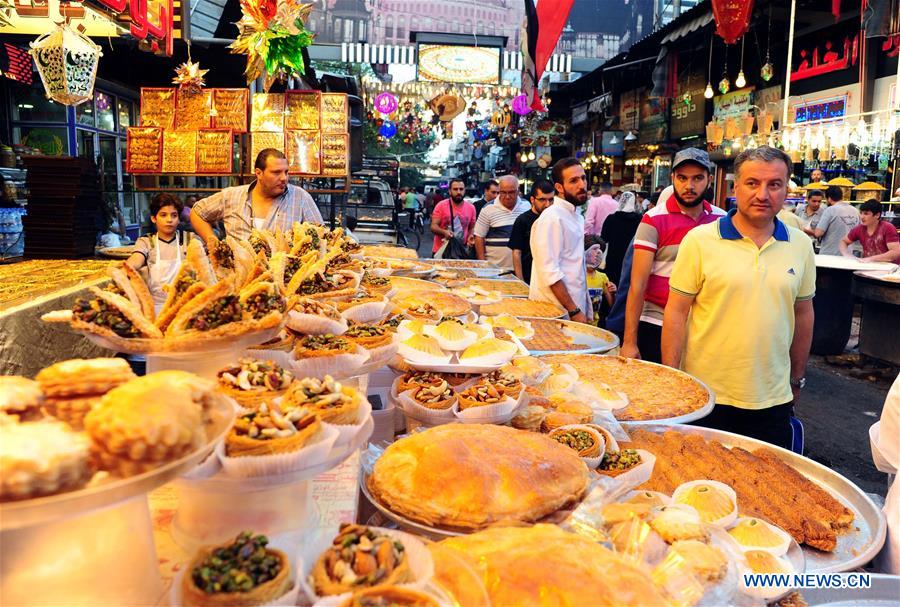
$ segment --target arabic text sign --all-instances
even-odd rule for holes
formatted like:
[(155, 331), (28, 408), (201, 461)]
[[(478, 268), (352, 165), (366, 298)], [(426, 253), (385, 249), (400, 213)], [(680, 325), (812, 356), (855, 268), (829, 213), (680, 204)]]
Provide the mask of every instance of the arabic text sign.
[(640, 114), (640, 108), (639, 104), (640, 94), (639, 90), (622, 92), (620, 100), (620, 127), (626, 131), (638, 131)]
[(746, 88), (726, 94), (715, 97), (713, 101), (714, 105), (713, 119), (717, 121), (721, 121), (729, 117), (734, 117), (745, 114), (750, 111), (753, 88)]
[[(705, 125), (705, 115), (706, 101), (703, 95), (704, 91), (703, 75), (690, 74), (687, 79), (687, 83), (680, 92), (680, 95), (673, 99), (671, 105), (671, 130), (670, 134), (673, 139), (703, 134)], [(686, 102), (684, 98), (685, 94), (690, 95)]]
[(174, 10), (172, 0), (83, 0), (84, 5), (111, 15), (115, 19), (129, 22), (130, 34), (139, 40), (150, 40), (152, 49), (168, 56), (172, 55), (173, 48), (174, 20)]
[(842, 117), (846, 114), (847, 104), (847, 96), (845, 95), (838, 98), (816, 102), (801, 104), (794, 106), (794, 123), (800, 123), (827, 120)]
[(842, 49), (833, 48), (832, 40), (826, 40), (822, 50), (817, 44), (810, 48), (800, 48), (799, 53), (799, 59), (796, 63), (797, 67), (791, 74), (790, 78), (792, 82), (801, 80), (848, 68), (857, 64), (859, 49), (859, 35), (857, 34), (851, 39), (850, 35), (844, 37)]

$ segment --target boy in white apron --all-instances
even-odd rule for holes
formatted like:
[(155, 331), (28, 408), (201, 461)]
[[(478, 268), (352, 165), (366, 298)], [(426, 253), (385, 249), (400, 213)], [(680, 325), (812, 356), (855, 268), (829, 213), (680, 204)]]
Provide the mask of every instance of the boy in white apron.
[(135, 251), (126, 262), (133, 268), (146, 274), (148, 286), (154, 301), (155, 312), (159, 314), (167, 295), (162, 286), (172, 283), (177, 274), (185, 255), (190, 234), (177, 230), (184, 204), (175, 196), (164, 192), (153, 197), (150, 204), (150, 219), (156, 227), (156, 234), (141, 236), (135, 243)]

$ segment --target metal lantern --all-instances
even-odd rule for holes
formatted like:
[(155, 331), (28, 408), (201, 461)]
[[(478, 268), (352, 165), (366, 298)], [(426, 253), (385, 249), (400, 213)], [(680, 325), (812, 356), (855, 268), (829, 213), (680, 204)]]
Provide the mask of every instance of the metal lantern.
[(39, 72), (48, 98), (65, 105), (78, 105), (92, 98), (99, 58), (102, 54), (101, 48), (86, 36), (65, 24), (59, 24), (55, 29), (41, 36), (30, 44), (30, 51)]

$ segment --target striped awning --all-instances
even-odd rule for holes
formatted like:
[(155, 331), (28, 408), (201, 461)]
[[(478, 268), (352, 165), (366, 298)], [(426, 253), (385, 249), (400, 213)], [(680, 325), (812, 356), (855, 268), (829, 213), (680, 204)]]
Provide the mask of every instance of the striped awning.
[[(417, 61), (415, 47), (410, 45), (390, 45), (359, 43), (341, 43), (341, 60), (345, 62), (352, 62), (403, 65), (415, 65)], [(545, 71), (550, 72), (568, 73), (572, 71), (573, 56), (569, 54), (553, 54), (549, 61)], [(504, 51), (502, 55), (502, 69), (507, 70), (521, 71), (523, 67), (523, 57), (521, 52)]]

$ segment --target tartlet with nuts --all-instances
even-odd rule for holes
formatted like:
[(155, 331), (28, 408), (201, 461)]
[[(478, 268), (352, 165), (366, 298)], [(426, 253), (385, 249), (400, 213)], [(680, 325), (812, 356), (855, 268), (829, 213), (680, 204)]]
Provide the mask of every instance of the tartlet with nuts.
[(490, 382), (480, 382), (459, 393), (459, 407), (460, 411), (475, 407), (502, 404), (508, 402), (510, 398), (515, 398), (507, 393), (503, 385)]
[(403, 543), (393, 537), (373, 528), (354, 524), (343, 524), (338, 535), (334, 539), (331, 546), (319, 557), (312, 571), (311, 580), (317, 594), (321, 596), (342, 594), (382, 584), (399, 584), (413, 580), (406, 550)]
[(358, 391), (333, 379), (329, 374), (322, 379), (309, 377), (294, 382), (284, 397), (281, 404), (286, 414), (290, 414), (296, 408), (304, 409), (318, 416), (321, 421), (338, 425), (356, 424), (359, 416), (359, 411), (363, 398)]
[(377, 325), (363, 324), (357, 324), (351, 326), (343, 336), (346, 339), (366, 349), (373, 349), (391, 344), (393, 340), (393, 333), (385, 327)]
[(285, 595), (292, 587), (291, 567), (285, 552), (267, 547), (268, 539), (262, 535), (255, 535), (246, 531), (239, 534), (232, 542), (222, 546), (202, 549), (189, 565), (182, 582), (182, 604), (186, 607), (216, 606), (221, 607), (248, 607), (266, 604)]
[(457, 396), (449, 384), (446, 380), (443, 379), (430, 385), (418, 386), (412, 393), (412, 397), (414, 401), (423, 406), (430, 409), (443, 410), (449, 409), (452, 405)]
[(311, 409), (304, 407), (294, 407), (283, 411), (276, 403), (262, 403), (257, 409), (245, 412), (236, 419), (225, 443), (225, 453), (229, 457), (260, 456), (297, 451), (309, 443), (319, 434), (321, 427), (321, 420)]

